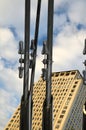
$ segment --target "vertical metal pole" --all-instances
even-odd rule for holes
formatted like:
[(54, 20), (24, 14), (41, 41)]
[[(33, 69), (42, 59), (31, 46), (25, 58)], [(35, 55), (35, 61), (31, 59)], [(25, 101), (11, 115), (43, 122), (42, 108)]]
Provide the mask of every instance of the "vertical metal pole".
[[(38, 0), (37, 10), (36, 19), (35, 31), (34, 42), (35, 47), (33, 59), (33, 64), (31, 72), (31, 76), (30, 87), (29, 102), (30, 105), (29, 106), (31, 109), (30, 113), (31, 113), (30, 118), (31, 122), (30, 120), (31, 124), (32, 127), (32, 113), (33, 103), (32, 99), (33, 89), (34, 82), (35, 70), (36, 62), (37, 48), (38, 37), (39, 27), (40, 14), (41, 4), (41, 0)], [(32, 128), (31, 127), (31, 129), (32, 129)]]
[(48, 58), (47, 70), (47, 74), (46, 89), (46, 97), (47, 101), (46, 99), (47, 103), (47, 106), (49, 106), (51, 98), (51, 82), (52, 78), (51, 80), (52, 76), (52, 52), (53, 44), (52, 46), (53, 42), (53, 16), (54, 4), (54, 0), (48, 0), (48, 26), (47, 35), (47, 39), (48, 53), (49, 51)]
[(25, 46), (24, 51), (24, 75), (23, 90), (23, 95), (21, 100), (21, 104), (20, 117), (20, 130), (31, 130), (31, 121), (30, 123), (31, 119), (30, 121), (31, 115), (30, 117), (31, 112), (30, 114), (31, 109), (30, 106), (31, 106), (29, 100), (28, 85), (29, 87), (29, 52), (30, 38), (30, 0), (25, 0), (25, 37), (24, 42)]
[(42, 130), (53, 130), (53, 112), (52, 114), (53, 108), (53, 101), (51, 93), (52, 86), (51, 88), (52, 84), (52, 49), (53, 45), (52, 47), (53, 41), (53, 20), (54, 4), (54, 0), (48, 0), (48, 23), (47, 38), (47, 46), (48, 50), (47, 59), (47, 67), (46, 82), (46, 94), (45, 101), (43, 107), (43, 119)]
[(28, 91), (29, 79), (29, 52), (30, 38), (30, 0), (25, 0), (25, 50), (24, 54), (25, 52), (24, 59), (24, 85), (23, 90), (24, 98), (26, 101), (28, 97), (27, 93)]
[(38, 0), (37, 12), (36, 17), (36, 22), (35, 29), (34, 42), (35, 47), (34, 54), (34, 60), (33, 58), (34, 62), (33, 60), (33, 65), (31, 73), (31, 80), (30, 84), (31, 92), (33, 92), (34, 79), (35, 73), (36, 60), (37, 50), (38, 34), (39, 30), (39, 27), (40, 16), (41, 4), (41, 0)]
[[(82, 127), (82, 130), (86, 130), (86, 100), (85, 103), (83, 107), (83, 120), (82, 125), (83, 123)], [(83, 70), (83, 85), (86, 85), (86, 59), (84, 62), (85, 70)], [(85, 40), (85, 44), (83, 52), (83, 55), (86, 55), (86, 38)]]

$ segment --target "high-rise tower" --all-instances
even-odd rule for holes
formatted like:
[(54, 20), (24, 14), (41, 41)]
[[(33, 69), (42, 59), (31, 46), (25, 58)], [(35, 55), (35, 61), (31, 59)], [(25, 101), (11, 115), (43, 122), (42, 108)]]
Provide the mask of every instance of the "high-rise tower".
[[(82, 77), (78, 71), (76, 70), (74, 71), (56, 72), (52, 74), (52, 86), (53, 104), (53, 130), (81, 130), (82, 126), (83, 116), (83, 104), (85, 103), (86, 97), (86, 87), (84, 84), (83, 86), (83, 81)], [(43, 108), (43, 104), (45, 97), (45, 82), (44, 82), (41, 77), (37, 83), (35, 83), (33, 93), (33, 103), (32, 126), (32, 130), (42, 130), (42, 120)], [(19, 130), (19, 124), (20, 110), (20, 106), (19, 106), (14, 114), (7, 125), (4, 130)]]

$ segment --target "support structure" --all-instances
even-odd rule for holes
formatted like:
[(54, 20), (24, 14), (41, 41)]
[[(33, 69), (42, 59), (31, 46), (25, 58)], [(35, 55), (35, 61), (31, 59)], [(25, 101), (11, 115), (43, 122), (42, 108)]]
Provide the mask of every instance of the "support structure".
[(31, 121), (30, 117), (31, 119), (31, 112), (30, 112), (31, 110), (29, 102), (29, 91), (28, 93), (29, 87), (29, 54), (30, 38), (30, 0), (25, 0), (25, 33), (24, 46), (25, 44), (24, 51), (24, 60), (21, 61), (24, 61), (24, 75), (23, 90), (23, 95), (21, 100), (21, 104), (20, 119), (20, 130), (31, 130), (31, 124), (30, 119)]
[[(41, 0), (38, 0), (37, 12), (36, 19), (35, 31), (34, 38), (31, 42), (31, 47), (30, 44), (30, 0), (25, 0), (25, 30), (24, 49), (23, 47), (23, 43), (21, 40), (19, 43), (19, 54), (21, 54), (21, 58), (19, 60), (20, 64), (19, 71), (19, 77), (22, 78), (23, 76), (23, 71), (24, 69), (24, 74), (23, 91), (23, 95), (21, 101), (20, 118), (20, 130), (31, 130), (32, 128), (32, 117), (33, 103), (32, 98), (34, 82), (35, 70), (36, 61), (37, 49), (38, 38), (39, 26), (40, 14), (41, 4)], [(47, 40), (47, 44), (45, 45), (47, 49), (47, 58), (45, 62), (44, 60), (44, 65), (46, 61), (46, 97), (44, 102), (43, 111), (43, 130), (51, 130), (53, 129), (52, 124), (53, 120), (52, 119), (52, 108), (53, 104), (51, 92), (51, 86), (52, 68), (52, 52), (53, 34), (53, 17), (54, 1), (52, 0), (48, 0), (48, 19)], [(31, 69), (31, 77), (29, 74), (29, 69)], [(23, 53), (24, 55), (24, 60), (23, 57)], [(22, 65), (23, 63), (24, 65), (24, 66)], [(29, 56), (30, 54), (30, 58)], [(30, 82), (29, 81), (30, 78)], [(30, 83), (30, 87), (29, 86)]]
[[(83, 127), (82, 125), (83, 128), (81, 129), (86, 130), (86, 100), (84, 106), (83, 111)], [(85, 70), (83, 70), (83, 82), (85, 86), (86, 84), (86, 59), (84, 62)], [(83, 55), (86, 55), (86, 38), (85, 40), (85, 44), (83, 52)]]
[(52, 114), (53, 108), (53, 99), (51, 93), (51, 87), (52, 89), (51, 85), (52, 86), (51, 84), (52, 80), (51, 82), (52, 78), (51, 80), (52, 74), (52, 48), (53, 44), (52, 46), (53, 40), (53, 16), (54, 4), (54, 0), (48, 0), (48, 23), (47, 27), (48, 25), (47, 34), (47, 41), (46, 45), (45, 44), (44, 42), (44, 46), (47, 46), (48, 47), (44, 47), (48, 49), (44, 49), (46, 50), (45, 53), (47, 55), (46, 66), (46, 70), (44, 69), (45, 76), (46, 78), (45, 77), (46, 83), (46, 95), (43, 108), (43, 117), (42, 130), (53, 130), (53, 122), (52, 124), (53, 120), (53, 112)]
[[(41, 4), (41, 0), (38, 0), (37, 13), (36, 18), (36, 22), (35, 31), (34, 40), (31, 41), (31, 48), (30, 45), (30, 0), (25, 0), (25, 34), (24, 45), (25, 45), (23, 49), (23, 43), (21, 40), (19, 43), (19, 54), (21, 54), (21, 58), (19, 60), (20, 64), (19, 71), (19, 77), (22, 78), (23, 76), (23, 71), (24, 69), (24, 74), (23, 91), (23, 95), (21, 99), (21, 103), (20, 116), (20, 130), (31, 130), (32, 128), (32, 107), (33, 103), (32, 99), (33, 89), (34, 82), (35, 68), (36, 60), (37, 46), (38, 38), (39, 26), (40, 14)], [(31, 77), (29, 74), (29, 69), (31, 69)], [(31, 80), (29, 84), (29, 79), (31, 79)], [(29, 56), (29, 55), (31, 55), (31, 59)], [(24, 55), (24, 60), (23, 57), (23, 53)], [(29, 86), (30, 83), (30, 88)], [(30, 53), (31, 50), (31, 54)], [(23, 64), (25, 65), (22, 65)]]
[[(85, 70), (83, 70), (83, 82), (86, 86), (86, 59), (84, 62)], [(83, 55), (86, 55), (86, 38), (85, 40), (85, 44), (83, 52)]]

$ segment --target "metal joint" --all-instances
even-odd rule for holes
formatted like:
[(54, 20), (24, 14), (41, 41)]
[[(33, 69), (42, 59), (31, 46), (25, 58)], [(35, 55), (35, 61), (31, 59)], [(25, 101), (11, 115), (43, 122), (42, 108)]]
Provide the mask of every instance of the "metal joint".
[(30, 70), (33, 66), (33, 59), (30, 59), (29, 66)]
[(24, 67), (19, 66), (21, 67), (17, 68), (19, 69), (19, 78), (22, 78), (23, 77), (23, 73)]
[(86, 55), (86, 38), (85, 40), (85, 44), (83, 52), (83, 55)]
[(31, 50), (35, 50), (35, 42), (34, 41), (36, 40), (32, 39), (31, 42), (30, 50), (31, 48)]
[(24, 59), (20, 58), (19, 61), (20, 64), (24, 63)]
[(42, 54), (45, 55), (46, 54), (47, 55), (48, 54), (47, 41), (44, 41), (43, 44)]
[(19, 43), (19, 47), (18, 54), (24, 54), (23, 43), (23, 41), (20, 41)]
[(46, 79), (47, 69), (43, 68), (42, 71), (42, 78), (45, 82)]
[(43, 59), (43, 61), (42, 61), (44, 65), (48, 63), (48, 60), (47, 59)]

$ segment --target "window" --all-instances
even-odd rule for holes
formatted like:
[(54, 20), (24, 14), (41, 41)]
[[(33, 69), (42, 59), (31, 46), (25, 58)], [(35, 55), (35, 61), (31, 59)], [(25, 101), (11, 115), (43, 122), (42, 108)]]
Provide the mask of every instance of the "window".
[(66, 111), (64, 110), (63, 109), (62, 114), (65, 114)]
[(64, 116), (65, 115), (60, 115), (60, 118), (63, 118)]

